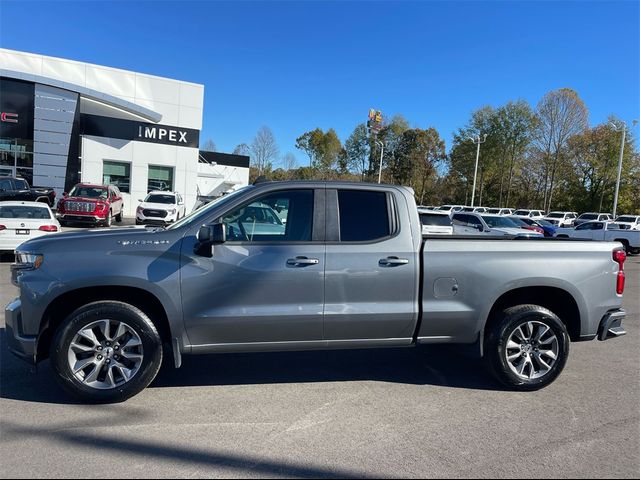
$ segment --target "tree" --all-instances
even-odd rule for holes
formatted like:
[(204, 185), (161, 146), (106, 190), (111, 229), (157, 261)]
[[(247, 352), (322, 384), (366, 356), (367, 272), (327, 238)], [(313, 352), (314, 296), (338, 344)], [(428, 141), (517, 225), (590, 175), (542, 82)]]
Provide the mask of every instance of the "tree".
[(305, 133), (296, 139), (296, 147), (304, 151), (309, 156), (311, 169), (318, 169), (323, 178), (328, 178), (338, 166), (339, 161), (343, 158), (343, 151), (341, 143), (334, 129), (330, 129), (325, 133), (320, 127)]
[(544, 170), (544, 178), (543, 189), (544, 195), (543, 210), (551, 210), (553, 193), (557, 180), (556, 176), (568, 142), (569, 138), (580, 133), (587, 127), (588, 111), (584, 103), (573, 89), (563, 88), (547, 93), (539, 102), (536, 110), (537, 120), (536, 140), (538, 147), (543, 152)]
[(215, 152), (216, 150), (216, 146), (215, 142), (211, 139), (210, 138), (205, 141), (202, 149), (205, 151), (211, 152)]
[(369, 153), (369, 141), (367, 129), (365, 124), (359, 124), (354, 130), (345, 143), (345, 152), (347, 169), (360, 175), (363, 180), (364, 178), (366, 163)]
[(251, 155), (251, 151), (249, 146), (245, 143), (240, 143), (242, 144), (237, 145), (233, 151), (233, 154), (238, 155), (249, 156)]
[(279, 150), (273, 133), (269, 127), (263, 126), (258, 131), (251, 145), (252, 158), (254, 161), (259, 175), (265, 174), (265, 170), (270, 170), (272, 166), (272, 162), (278, 155)]
[[(395, 115), (388, 124), (383, 127), (376, 139), (384, 143), (384, 151), (382, 161), (382, 170), (385, 166), (393, 168), (403, 133), (409, 129), (409, 125), (406, 119), (401, 115)], [(370, 138), (370, 148), (369, 175), (376, 179), (380, 170), (380, 146), (375, 143), (374, 138)]]

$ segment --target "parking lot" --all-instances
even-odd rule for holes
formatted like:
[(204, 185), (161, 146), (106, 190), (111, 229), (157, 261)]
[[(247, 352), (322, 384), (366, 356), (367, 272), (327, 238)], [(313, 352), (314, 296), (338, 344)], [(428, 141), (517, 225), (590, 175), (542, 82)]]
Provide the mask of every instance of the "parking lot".
[[(152, 386), (126, 403), (108, 406), (82, 405), (69, 398), (58, 388), (47, 361), (34, 371), (7, 352), (4, 320), (0, 320), (1, 363), (0, 368), (0, 477), (188, 477), (444, 477), (638, 477), (640, 469), (640, 255), (627, 260), (626, 327), (629, 335), (615, 341), (573, 344), (569, 362), (561, 378), (545, 390), (532, 393), (514, 393), (502, 390), (472, 359), (443, 348), (198, 356), (186, 357), (179, 371), (166, 365)], [(3, 306), (18, 293), (9, 281), (9, 263), (0, 263), (0, 302)]]

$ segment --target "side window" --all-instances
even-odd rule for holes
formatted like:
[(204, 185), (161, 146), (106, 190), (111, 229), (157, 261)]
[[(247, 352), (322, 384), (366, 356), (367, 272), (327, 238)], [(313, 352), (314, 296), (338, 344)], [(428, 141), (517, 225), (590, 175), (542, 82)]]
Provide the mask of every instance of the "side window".
[(12, 188), (11, 180), (7, 179), (3, 180), (0, 180), (0, 190), (4, 190), (8, 191), (13, 189)]
[(596, 223), (594, 224), (593, 225), (593, 230), (602, 230), (604, 226), (604, 224), (602, 223)]
[(371, 241), (382, 239), (391, 235), (391, 221), (388, 206), (387, 194), (383, 192), (358, 190), (338, 190), (340, 234), (340, 240), (344, 242)]
[(455, 214), (453, 217), (452, 223), (454, 226), (458, 226), (465, 227), (468, 225), (468, 216), (463, 214)]
[(477, 218), (477, 217), (469, 215), (467, 220), (469, 226), (473, 226), (478, 227), (482, 225), (481, 221)]
[[(290, 242), (311, 241), (312, 237), (313, 213), (313, 190), (292, 190), (270, 193), (258, 198), (224, 215), (220, 220), (226, 225), (228, 241), (255, 242)], [(286, 210), (282, 206), (286, 204)]]
[(593, 224), (589, 223), (584, 223), (575, 228), (575, 230), (592, 230), (593, 228)]

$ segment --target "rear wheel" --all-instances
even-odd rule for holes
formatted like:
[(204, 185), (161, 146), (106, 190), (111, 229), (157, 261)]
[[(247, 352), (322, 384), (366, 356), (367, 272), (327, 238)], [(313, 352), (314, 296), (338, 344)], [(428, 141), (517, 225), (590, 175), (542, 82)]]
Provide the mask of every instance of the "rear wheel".
[(153, 381), (161, 365), (163, 352), (161, 339), (153, 323), (142, 311), (128, 304), (112, 301), (101, 301), (86, 305), (72, 313), (58, 329), (54, 337), (51, 349), (51, 362), (60, 385), (68, 392), (85, 401), (99, 403), (111, 403), (124, 401), (140, 392)]
[(117, 223), (121, 223), (123, 219), (122, 211), (121, 210), (119, 214), (115, 216), (115, 220)]
[(541, 389), (552, 383), (562, 371), (568, 358), (570, 342), (566, 327), (554, 313), (543, 307), (536, 305), (520, 305), (506, 309), (488, 333), (485, 345), (485, 352), (490, 368), (499, 381), (511, 389), (525, 391)]
[(113, 218), (112, 216), (112, 212), (113, 211), (109, 210), (105, 222), (106, 227), (111, 227)]

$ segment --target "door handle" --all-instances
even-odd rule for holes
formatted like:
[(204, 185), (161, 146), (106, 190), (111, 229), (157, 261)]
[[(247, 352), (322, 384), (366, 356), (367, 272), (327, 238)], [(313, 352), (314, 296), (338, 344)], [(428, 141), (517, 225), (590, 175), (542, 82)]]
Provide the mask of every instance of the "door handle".
[(287, 266), (297, 267), (301, 267), (315, 265), (319, 264), (319, 260), (314, 258), (309, 258), (302, 256), (300, 256), (295, 258), (289, 259), (286, 261)]
[(396, 266), (405, 265), (409, 263), (409, 260), (405, 258), (400, 258), (393, 256), (385, 258), (379, 260), (379, 265), (383, 267), (391, 267)]

